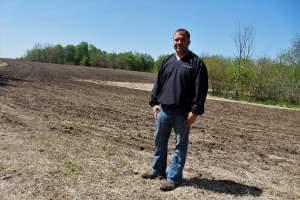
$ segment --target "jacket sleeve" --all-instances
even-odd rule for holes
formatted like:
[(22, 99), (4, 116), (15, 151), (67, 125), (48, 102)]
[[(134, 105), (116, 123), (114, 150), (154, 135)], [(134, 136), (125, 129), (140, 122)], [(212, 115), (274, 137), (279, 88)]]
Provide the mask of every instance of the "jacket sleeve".
[(201, 115), (204, 113), (204, 105), (205, 103), (208, 90), (208, 74), (207, 69), (205, 63), (201, 60), (196, 64), (199, 66), (197, 66), (195, 82), (195, 97), (193, 98), (191, 110), (194, 114)]
[(149, 104), (151, 106), (159, 105), (158, 99), (160, 92), (162, 88), (163, 80), (163, 67), (165, 63), (168, 58), (166, 58), (162, 63), (159, 70), (157, 77), (152, 90)]

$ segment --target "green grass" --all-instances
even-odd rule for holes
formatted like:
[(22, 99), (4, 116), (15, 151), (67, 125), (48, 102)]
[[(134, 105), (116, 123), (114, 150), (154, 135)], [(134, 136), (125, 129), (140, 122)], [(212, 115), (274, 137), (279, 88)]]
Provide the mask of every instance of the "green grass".
[(117, 161), (116, 166), (118, 168), (122, 168), (130, 164), (128, 162), (121, 159)]
[(110, 146), (104, 148), (105, 154), (107, 157), (110, 157), (115, 155), (115, 153), (114, 149)]
[(66, 176), (71, 176), (79, 173), (81, 170), (82, 169), (79, 162), (77, 161), (71, 160), (66, 161), (64, 163), (63, 170), (63, 174)]

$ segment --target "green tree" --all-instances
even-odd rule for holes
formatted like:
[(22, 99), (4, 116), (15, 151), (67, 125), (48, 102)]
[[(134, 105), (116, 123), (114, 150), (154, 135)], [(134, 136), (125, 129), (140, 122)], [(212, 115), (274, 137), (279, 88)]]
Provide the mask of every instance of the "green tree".
[(88, 56), (89, 50), (89, 46), (87, 42), (82, 42), (76, 46), (75, 57), (75, 64), (80, 65), (78, 64), (83, 65), (84, 65), (88, 66), (89, 62), (89, 54)]
[(75, 55), (76, 49), (74, 45), (67, 45), (64, 49), (64, 63), (67, 64), (75, 64)]
[(44, 48), (42, 44), (38, 43), (34, 45), (32, 49), (27, 51), (24, 57), (25, 61), (26, 60), (32, 61), (45, 62)]
[(59, 64), (63, 64), (64, 62), (64, 47), (63, 49), (62, 45), (58, 44), (59, 45), (55, 45), (53, 48), (54, 54), (56, 58), (55, 61), (55, 63)]
[(236, 84), (235, 93), (236, 93), (234, 97), (239, 98), (242, 92), (243, 88), (242, 89), (243, 83), (244, 82), (245, 82), (246, 77), (243, 76), (247, 75), (249, 65), (250, 57), (253, 51), (254, 43), (254, 28), (250, 26), (242, 29), (239, 26), (238, 30), (235, 35), (234, 39), (236, 47), (237, 52), (237, 56), (235, 60), (235, 66), (234, 75)]
[(232, 78), (231, 64), (231, 60), (229, 59), (224, 58), (220, 56), (206, 56), (203, 58), (208, 70), (210, 88), (212, 89), (212, 92), (219, 93), (221, 93), (227, 96), (229, 96), (233, 89), (234, 88), (232, 82), (233, 76)]
[(48, 46), (44, 49), (45, 58), (45, 62), (52, 63), (57, 63), (56, 53), (55, 52), (53, 46), (50, 45)]
[(119, 54), (117, 54), (113, 52), (114, 53), (107, 53), (106, 56), (106, 66), (110, 66), (112, 68), (116, 69), (120, 69), (120, 57), (117, 55)]
[(163, 54), (161, 55), (160, 55), (154, 63), (152, 67), (152, 70), (150, 71), (157, 73), (159, 70), (163, 62), (167, 57), (167, 55)]
[(152, 67), (154, 64), (154, 59), (152, 58), (153, 57), (147, 54), (141, 54), (142, 60), (142, 64), (141, 64), (142, 66), (141, 71), (151, 72), (152, 68)]
[(298, 34), (293, 41), (291, 47), (286, 51), (280, 54), (279, 58), (280, 62), (280, 65), (283, 67), (287, 77), (287, 87), (289, 99), (290, 102), (295, 103), (299, 103), (300, 101), (300, 37)]

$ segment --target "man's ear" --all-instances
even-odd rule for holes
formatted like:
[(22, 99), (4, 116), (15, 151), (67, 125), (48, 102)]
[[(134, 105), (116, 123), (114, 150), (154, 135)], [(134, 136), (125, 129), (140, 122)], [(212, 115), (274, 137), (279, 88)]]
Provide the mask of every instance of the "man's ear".
[(191, 41), (192, 40), (189, 40), (188, 45), (190, 45)]

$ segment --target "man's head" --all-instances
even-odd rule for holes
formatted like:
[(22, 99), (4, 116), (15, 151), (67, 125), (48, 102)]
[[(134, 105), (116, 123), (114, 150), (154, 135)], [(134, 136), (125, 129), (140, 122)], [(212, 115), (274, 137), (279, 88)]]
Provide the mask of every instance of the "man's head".
[(174, 48), (178, 56), (183, 56), (187, 52), (189, 44), (190, 44), (190, 33), (185, 29), (178, 29), (174, 32), (173, 39)]

